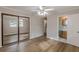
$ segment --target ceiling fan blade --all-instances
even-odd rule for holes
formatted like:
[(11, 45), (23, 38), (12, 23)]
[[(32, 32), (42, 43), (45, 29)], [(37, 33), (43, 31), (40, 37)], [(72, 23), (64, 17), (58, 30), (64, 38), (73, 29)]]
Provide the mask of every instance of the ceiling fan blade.
[(43, 7), (41, 6), (38, 7), (40, 8), (38, 9), (43, 10)]
[(45, 11), (53, 11), (55, 9), (45, 9)]

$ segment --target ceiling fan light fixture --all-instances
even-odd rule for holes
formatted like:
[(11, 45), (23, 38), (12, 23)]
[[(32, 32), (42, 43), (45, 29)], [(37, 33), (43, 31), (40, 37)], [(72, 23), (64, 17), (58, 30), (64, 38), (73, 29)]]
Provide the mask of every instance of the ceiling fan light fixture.
[(48, 14), (47, 12), (43, 11), (44, 12), (39, 11), (38, 13), (37, 11), (38, 15), (44, 16)]
[(41, 6), (39, 6), (40, 10), (43, 10), (43, 7)]
[(47, 15), (48, 14), (45, 10), (44, 13), (45, 14)]
[(38, 15), (39, 15), (43, 16), (44, 14), (43, 13), (39, 11), (38, 13), (37, 11)]

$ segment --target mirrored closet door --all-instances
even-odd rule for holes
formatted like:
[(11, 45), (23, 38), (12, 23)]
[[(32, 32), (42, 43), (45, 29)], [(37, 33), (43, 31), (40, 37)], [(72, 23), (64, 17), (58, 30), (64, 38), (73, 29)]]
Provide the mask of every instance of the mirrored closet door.
[(21, 41), (28, 40), (29, 38), (29, 34), (30, 26), (29, 17), (19, 16), (8, 14), (2, 14), (2, 45), (6, 45), (12, 43), (10, 44), (15, 43), (19, 43)]
[(20, 39), (19, 37), (20, 41), (24, 40), (28, 40), (29, 38), (29, 19), (25, 17), (19, 17), (19, 35)]
[(14, 16), (7, 15), (3, 15), (3, 45), (15, 42), (19, 41), (18, 40), (18, 17)]

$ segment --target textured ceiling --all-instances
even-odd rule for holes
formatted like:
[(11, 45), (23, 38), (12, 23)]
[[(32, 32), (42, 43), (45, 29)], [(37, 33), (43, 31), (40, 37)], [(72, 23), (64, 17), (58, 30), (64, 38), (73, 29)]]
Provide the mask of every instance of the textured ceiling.
[[(44, 8), (53, 8), (55, 12), (61, 13), (70, 11), (74, 10), (78, 10), (79, 8), (79, 6), (44, 6)], [(30, 12), (34, 12), (31, 10), (39, 10), (39, 6), (2, 6), (5, 7), (17, 10), (27, 12), (27, 11)]]

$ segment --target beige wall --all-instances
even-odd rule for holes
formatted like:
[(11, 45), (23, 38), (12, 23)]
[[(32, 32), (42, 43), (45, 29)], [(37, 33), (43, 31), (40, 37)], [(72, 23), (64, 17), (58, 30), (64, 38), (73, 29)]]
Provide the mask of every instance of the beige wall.
[(58, 32), (57, 28), (58, 30), (57, 25), (57, 15), (55, 14), (50, 14), (52, 15), (48, 15), (47, 20), (47, 37), (53, 39), (53, 38), (57, 40), (58, 40)]
[(31, 22), (30, 27), (31, 25), (30, 30), (30, 34), (31, 38), (30, 36), (31, 39), (37, 37), (42, 36), (44, 32), (43, 21), (43, 19), (37, 15), (34, 15), (31, 17), (31, 21), (30, 24)]

